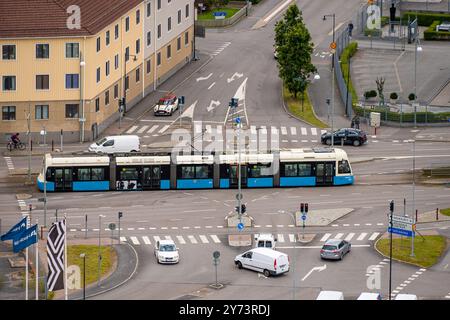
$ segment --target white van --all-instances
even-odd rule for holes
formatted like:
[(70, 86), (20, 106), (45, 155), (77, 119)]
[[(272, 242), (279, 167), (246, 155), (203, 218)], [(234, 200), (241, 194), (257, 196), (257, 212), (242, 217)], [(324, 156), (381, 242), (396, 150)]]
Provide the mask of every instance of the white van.
[(382, 300), (382, 298), (380, 294), (378, 293), (374, 293), (364, 292), (360, 294), (360, 296), (356, 299), (359, 300)]
[(418, 300), (417, 296), (413, 294), (397, 294), (395, 300)]
[(344, 300), (344, 297), (343, 292), (335, 291), (321, 291), (316, 299), (317, 300)]
[(290, 264), (289, 263), (289, 258), (287, 254), (270, 249), (266, 248), (255, 248), (246, 252), (235, 257), (234, 261), (236, 266), (240, 269), (245, 268), (261, 272), (267, 277), (271, 275), (278, 275), (289, 271)]
[(138, 135), (123, 135), (121, 136), (107, 136), (92, 144), (90, 146), (88, 150), (91, 152), (100, 153), (115, 153), (140, 152), (140, 143)]
[(254, 241), (255, 239), (255, 247), (258, 248), (266, 248), (275, 249), (276, 244), (277, 240), (273, 235), (274, 234), (266, 233), (261, 233), (259, 234), (255, 234)]

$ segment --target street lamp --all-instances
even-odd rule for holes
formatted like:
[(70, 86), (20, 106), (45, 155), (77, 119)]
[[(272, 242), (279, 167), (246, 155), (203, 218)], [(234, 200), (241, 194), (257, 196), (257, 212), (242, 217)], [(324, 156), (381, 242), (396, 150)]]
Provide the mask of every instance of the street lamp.
[(326, 21), (327, 16), (328, 17), (332, 17), (333, 31), (332, 29), (333, 39), (331, 46), (332, 54), (332, 83), (331, 88), (332, 92), (331, 101), (331, 110), (332, 114), (331, 121), (331, 133), (332, 131), (331, 138), (331, 147), (335, 146), (334, 145), (334, 98), (335, 100), (334, 93), (334, 76), (335, 50), (336, 46), (335, 39), (335, 15), (334, 13), (332, 14), (324, 15), (323, 17), (323, 21)]
[(101, 218), (107, 217), (105, 216), (100, 214), (99, 217), (99, 231), (98, 238), (99, 242), (98, 247), (99, 247), (98, 256), (98, 282), (97, 284), (99, 287), (100, 283), (101, 259), (102, 261), (101, 252)]
[(86, 284), (85, 286), (86, 270), (86, 257), (85, 253), (81, 253), (79, 257), (83, 259), (83, 300), (87, 299), (86, 298), (85, 290)]
[(422, 52), (423, 50), (419, 43), (419, 33), (418, 26), (416, 26), (415, 45), (415, 57), (414, 78), (414, 128), (417, 128), (417, 52)]

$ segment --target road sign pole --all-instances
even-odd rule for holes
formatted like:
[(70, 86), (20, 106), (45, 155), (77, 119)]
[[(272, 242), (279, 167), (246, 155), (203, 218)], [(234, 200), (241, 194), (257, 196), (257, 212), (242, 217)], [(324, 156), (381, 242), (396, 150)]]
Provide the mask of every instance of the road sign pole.
[(392, 296), (391, 298), (392, 290), (391, 292), (392, 286), (392, 241), (393, 217), (394, 205), (394, 201), (392, 200), (390, 204), (390, 219), (389, 223), (390, 227), (390, 250), (389, 277), (389, 300), (391, 300)]

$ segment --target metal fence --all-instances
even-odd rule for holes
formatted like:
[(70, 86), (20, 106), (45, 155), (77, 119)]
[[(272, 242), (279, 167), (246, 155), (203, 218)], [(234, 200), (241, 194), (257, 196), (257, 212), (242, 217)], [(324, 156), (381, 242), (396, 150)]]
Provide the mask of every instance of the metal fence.
[(336, 81), (342, 100), (345, 104), (346, 108), (345, 112), (348, 117), (352, 117), (353, 113), (352, 104), (352, 95), (347, 85), (347, 79), (344, 78), (339, 59), (343, 51), (348, 45), (350, 43), (351, 39), (348, 32), (348, 28), (344, 28), (346, 29), (339, 31), (336, 40), (336, 53), (334, 56), (334, 66)]

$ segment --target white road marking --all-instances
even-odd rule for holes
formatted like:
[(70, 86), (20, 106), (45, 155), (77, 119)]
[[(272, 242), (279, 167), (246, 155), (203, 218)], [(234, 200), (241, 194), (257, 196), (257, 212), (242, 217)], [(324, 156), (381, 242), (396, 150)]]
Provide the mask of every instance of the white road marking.
[(251, 133), (252, 135), (256, 135), (257, 133), (257, 131), (256, 126), (252, 126), (250, 127)]
[(331, 234), (330, 233), (326, 233), (320, 240), (322, 242), (324, 242), (330, 238)]
[(291, 0), (287, 0), (276, 9), (268, 16), (263, 20), (263, 21), (267, 23), (270, 20), (281, 11), (288, 5), (291, 3)]
[(215, 235), (210, 235), (210, 236), (212, 239), (214, 243), (220, 243), (221, 242), (219, 238)]
[(151, 243), (150, 239), (146, 236), (143, 236), (142, 238), (144, 242), (146, 245), (150, 245)]
[(278, 242), (282, 243), (285, 242), (283, 234), (278, 234)]
[(194, 236), (192, 235), (188, 235), (188, 238), (192, 244), (197, 244), (198, 243)]
[(287, 235), (289, 236), (289, 241), (292, 242), (297, 242), (295, 240), (295, 236), (296, 235), (292, 234)]
[(126, 242), (126, 240), (127, 242), (126, 237), (120, 237), (120, 242)]
[(208, 88), (209, 91), (216, 83), (217, 82), (213, 82)]
[(273, 226), (271, 225), (266, 225), (265, 227), (271, 228)]
[(312, 135), (316, 136), (317, 134), (317, 129), (315, 128), (311, 128), (311, 131)]
[(146, 125), (144, 126), (137, 131), (138, 134), (141, 134), (146, 130), (148, 129), (146, 128), (150, 127)]
[(209, 243), (209, 242), (206, 236), (204, 235), (199, 235), (201, 242), (207, 244), (205, 243)]
[(301, 130), (301, 134), (303, 135), (307, 135), (307, 129), (304, 127), (302, 127)]
[(260, 133), (263, 135), (267, 135), (267, 127), (265, 126), (260, 126)]
[(297, 131), (296, 127), (290, 127), (291, 135), (297, 135)]
[(165, 125), (162, 129), (157, 132), (161, 134), (163, 133), (171, 126), (169, 125)]
[(183, 237), (181, 236), (176, 236), (179, 243), (181, 244), (185, 244), (186, 243)]
[(349, 233), (345, 239), (345, 241), (349, 241), (354, 237), (355, 233)]
[(279, 135), (279, 130), (275, 127), (271, 126), (271, 132), (272, 136), (275, 135)]
[(378, 236), (380, 233), (376, 232), (374, 232), (370, 237), (368, 240), (371, 241), (375, 240)]
[(344, 234), (343, 233), (339, 233), (333, 238), (336, 239), (341, 239)]
[(154, 241), (156, 242), (161, 241), (161, 238), (158, 236), (153, 236)]
[(171, 237), (172, 236), (165, 236), (165, 239), (168, 240), (173, 241)]
[(131, 236), (133, 237), (130, 237), (131, 240), (134, 245), (140, 245), (139, 241), (138, 241), (137, 237)]
[(281, 131), (282, 135), (287, 135), (287, 131), (286, 127), (281, 127)]
[(153, 125), (147, 133), (150, 134), (154, 132), (159, 126), (160, 125), (154, 125), (154, 127)]
[(362, 241), (367, 235), (367, 233), (361, 233), (357, 239), (357, 241)]
[(135, 131), (138, 127), (139, 126), (134, 126), (132, 127), (125, 133), (130, 134)]

